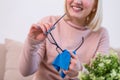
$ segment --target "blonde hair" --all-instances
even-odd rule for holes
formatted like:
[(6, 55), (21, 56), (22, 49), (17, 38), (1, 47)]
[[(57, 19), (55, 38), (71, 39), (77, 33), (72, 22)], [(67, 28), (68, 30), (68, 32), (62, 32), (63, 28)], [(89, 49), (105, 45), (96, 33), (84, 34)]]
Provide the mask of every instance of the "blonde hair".
[[(93, 7), (93, 11), (91, 11), (91, 12), (87, 17), (87, 21), (86, 26), (87, 24), (88, 28), (94, 31), (96, 31), (100, 28), (102, 21), (103, 14), (102, 13), (102, 0), (95, 0), (96, 4), (95, 7), (95, 11)], [(65, 5), (65, 12), (68, 13), (67, 11), (66, 4)], [(69, 14), (66, 16), (69, 17)]]
[(103, 14), (101, 13), (103, 12), (102, 9), (102, 0), (97, 0), (97, 8), (93, 18), (91, 18), (90, 23), (89, 22), (88, 27), (94, 31), (97, 31), (101, 26)]

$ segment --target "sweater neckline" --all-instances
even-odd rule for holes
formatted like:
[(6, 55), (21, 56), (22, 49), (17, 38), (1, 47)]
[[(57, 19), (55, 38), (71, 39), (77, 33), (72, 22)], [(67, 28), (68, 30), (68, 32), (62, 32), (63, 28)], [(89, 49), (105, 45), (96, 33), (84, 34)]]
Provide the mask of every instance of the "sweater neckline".
[(64, 23), (66, 23), (72, 27), (79, 30), (84, 31), (88, 30), (89, 28), (87, 26), (83, 27), (79, 27), (81, 26), (75, 24), (69, 20), (62, 19), (66, 22)]

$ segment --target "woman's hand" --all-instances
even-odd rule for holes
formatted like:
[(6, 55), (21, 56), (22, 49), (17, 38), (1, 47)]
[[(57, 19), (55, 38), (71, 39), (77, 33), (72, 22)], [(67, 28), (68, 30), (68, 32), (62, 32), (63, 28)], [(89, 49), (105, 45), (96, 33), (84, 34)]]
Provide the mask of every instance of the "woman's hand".
[(44, 41), (47, 36), (46, 32), (49, 30), (52, 25), (50, 23), (46, 23), (46, 24), (41, 23), (39, 24), (33, 24), (32, 27), (31, 26), (28, 36), (29, 34), (29, 37), (35, 40)]
[(71, 54), (71, 59), (69, 69), (70, 70), (64, 71), (63, 72), (70, 77), (74, 77), (78, 75), (78, 71), (82, 70), (82, 66), (78, 58), (78, 56), (72, 53)]

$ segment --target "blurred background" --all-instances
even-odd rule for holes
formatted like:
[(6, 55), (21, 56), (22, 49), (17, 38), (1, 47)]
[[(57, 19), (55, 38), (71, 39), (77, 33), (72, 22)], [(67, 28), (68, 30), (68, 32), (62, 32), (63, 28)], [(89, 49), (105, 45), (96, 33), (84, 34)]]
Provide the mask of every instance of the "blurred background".
[[(13, 39), (21, 42), (25, 42), (24, 41), (27, 35), (29, 29), (31, 25), (32, 24), (37, 22), (42, 18), (46, 16), (53, 15), (62, 15), (64, 12), (64, 0), (0, 0), (0, 43), (4, 43), (4, 39), (7, 38)], [(110, 43), (111, 47), (118, 48), (120, 48), (120, 35), (119, 37), (120, 31), (120, 24), (119, 26), (120, 20), (119, 22), (120, 16), (120, 8), (119, 10), (120, 4), (119, 6), (120, 0), (103, 0), (103, 21), (102, 25), (107, 28), (107, 29), (109, 33), (110, 39)]]

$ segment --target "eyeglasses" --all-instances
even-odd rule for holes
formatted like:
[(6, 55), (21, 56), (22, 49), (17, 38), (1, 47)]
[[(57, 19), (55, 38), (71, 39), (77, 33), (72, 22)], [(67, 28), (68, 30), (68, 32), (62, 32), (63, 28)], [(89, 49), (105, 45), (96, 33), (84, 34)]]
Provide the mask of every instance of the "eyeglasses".
[[(51, 32), (54, 28), (55, 30), (55, 25), (67, 14), (65, 14), (57, 20), (52, 27), (48, 30), (46, 34), (48, 34), (52, 37), (51, 38), (47, 37), (50, 43), (56, 46), (56, 51), (59, 53), (63, 52), (64, 50), (59, 46), (57, 42), (53, 36)], [(76, 54), (76, 51), (81, 47), (84, 42), (84, 37), (82, 37), (82, 41), (78, 47), (72, 52), (75, 54)]]
[[(57, 20), (54, 25), (51, 27), (51, 29), (47, 32), (47, 34), (50, 34), (51, 37), (49, 38), (49, 37), (47, 37), (50, 43), (56, 46), (56, 50), (60, 54), (55, 58), (55, 60), (53, 61), (53, 63), (52, 63), (55, 69), (60, 73), (60, 76), (63, 78), (66, 76), (63, 71), (65, 69), (65, 70), (68, 70), (70, 64), (70, 59), (71, 57), (70, 57), (69, 51), (65, 49), (64, 50), (60, 47), (53, 36), (51, 32), (55, 28), (55, 26), (66, 15), (65, 14), (60, 19)], [(84, 43), (84, 37), (82, 37), (82, 41), (78, 47), (73, 51), (74, 54), (76, 54), (76, 52), (82, 45)], [(68, 56), (68, 58), (67, 59), (64, 59), (65, 58), (65, 56)], [(60, 59), (63, 59), (62, 61)], [(50, 38), (52, 38), (50, 39)], [(62, 51), (60, 52), (60, 51)]]
[[(61, 48), (56, 41), (53, 36), (51, 32), (49, 33), (51, 37), (51, 38), (48, 37), (49, 42), (54, 45), (56, 46), (56, 51), (59, 53), (63, 52), (65, 50)], [(74, 54), (76, 54), (76, 51), (81, 47), (84, 42), (84, 37), (82, 37), (82, 41), (81, 39), (79, 46), (74, 50), (73, 51)]]

